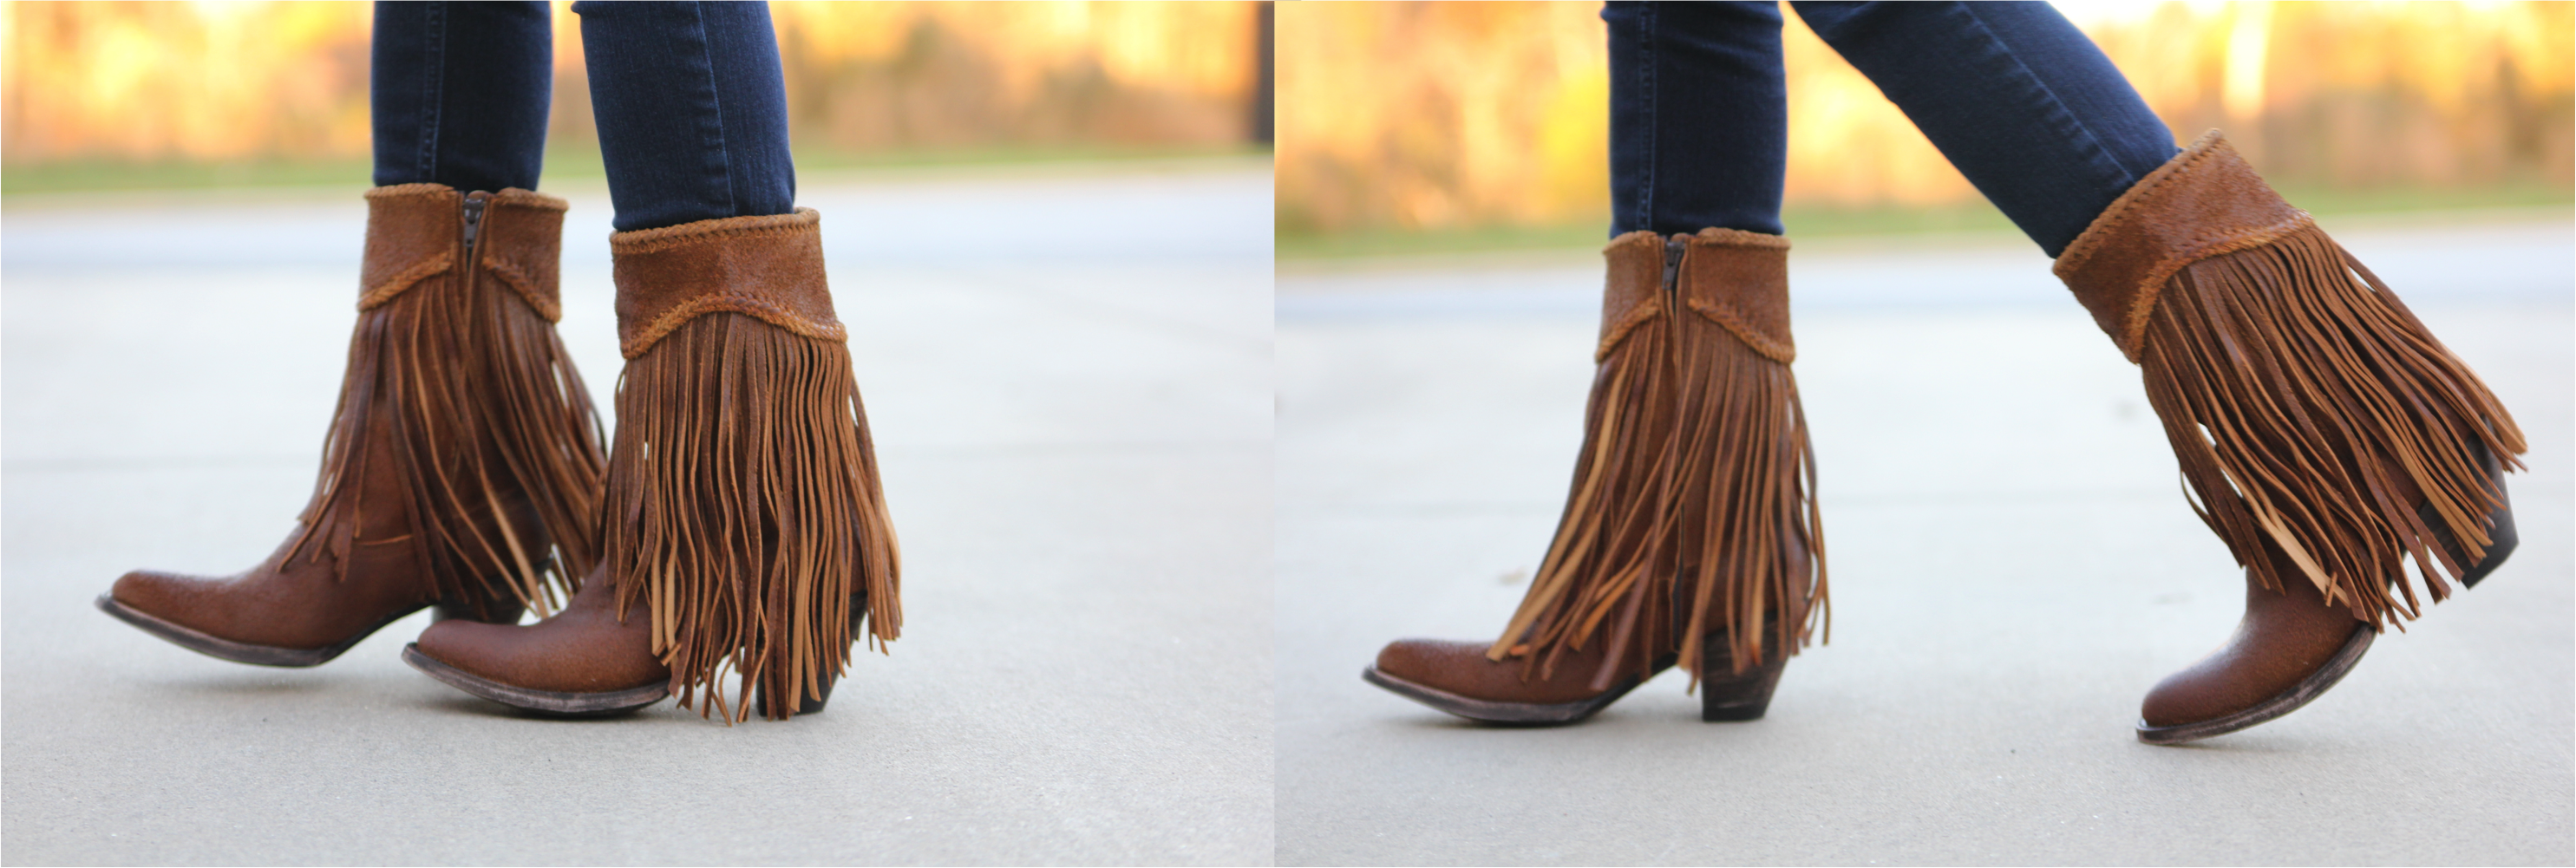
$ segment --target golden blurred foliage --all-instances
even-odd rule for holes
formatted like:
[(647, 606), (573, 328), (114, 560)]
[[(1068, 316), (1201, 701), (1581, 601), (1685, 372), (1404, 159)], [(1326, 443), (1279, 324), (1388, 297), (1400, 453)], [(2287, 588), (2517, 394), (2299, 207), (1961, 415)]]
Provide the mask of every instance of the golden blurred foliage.
[[(855, 3), (779, 2), (771, 4), (790, 98), (791, 126), (800, 142), (858, 151), (1025, 145), (1213, 146), (1246, 140), (1257, 72), (1256, 2)], [(367, 4), (336, 2), (12, 2), (0, 8), (0, 152), (13, 165), (63, 160), (223, 160), (365, 157), (369, 152), (367, 81), (371, 12)], [(593, 141), (577, 18), (561, 1), (554, 4), (556, 85), (552, 133), (559, 143)]]
[(144, 159), (178, 157), (221, 159), (261, 155), (365, 155), (370, 147), (366, 103), (370, 9), (357, 3), (46, 3), (11, 0), (0, 20), (0, 152), (11, 162), (108, 156)]
[(1247, 97), (1255, 86), (1256, 7), (1249, 3), (1126, 3), (1118, 2), (998, 3), (813, 3), (774, 3), (792, 109), (809, 136), (843, 147), (878, 149), (1013, 142), (1100, 142), (1124, 144), (1224, 143), (1244, 140), (1248, 128)]
[[(2064, 11), (2105, 50), (2182, 140), (2219, 126), (2277, 181), (2342, 187), (2475, 185), (2519, 182), (2567, 185), (2576, 159), (2576, 17), (2569, 2), (2149, 3), (2067, 3)], [(1608, 63), (1598, 3), (1308, 3), (1284, 5), (1279, 14), (1278, 222), (1284, 234), (1556, 223), (1601, 219), (1607, 212)], [(1945, 206), (1978, 201), (1976, 192), (1875, 88), (1785, 9), (1784, 60), (1790, 100), (1788, 199), (1794, 205), (1834, 207)]]

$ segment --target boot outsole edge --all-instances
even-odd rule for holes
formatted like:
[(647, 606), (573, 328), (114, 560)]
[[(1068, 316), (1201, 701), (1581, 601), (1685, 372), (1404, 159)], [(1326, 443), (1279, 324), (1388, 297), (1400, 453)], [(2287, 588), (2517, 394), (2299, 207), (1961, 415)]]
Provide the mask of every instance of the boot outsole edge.
[(2154, 745), (2175, 745), (2243, 730), (2288, 714), (2324, 694), (2354, 668), (2379, 634), (2376, 629), (2363, 624), (2323, 666), (2284, 692), (2246, 709), (2206, 721), (2152, 727), (2142, 718), (2135, 727), (2139, 742)]
[(1633, 678), (1596, 697), (1566, 703), (1546, 704), (1503, 702), (1470, 698), (1389, 675), (1372, 665), (1362, 672), (1365, 681), (1435, 709), (1464, 718), (1490, 724), (1526, 726), (1548, 726), (1569, 724), (1583, 720), (1622, 697), (1642, 682)]
[(544, 691), (514, 686), (479, 676), (437, 660), (419, 650), (417, 643), (407, 643), (403, 651), (403, 661), (434, 679), (473, 695), (541, 716), (573, 718), (602, 717), (629, 713), (661, 701), (669, 695), (668, 683), (662, 682), (617, 691), (595, 692)]
[(236, 663), (285, 668), (309, 668), (331, 661), (383, 627), (418, 610), (404, 611), (337, 644), (321, 648), (301, 649), (243, 643), (224, 639), (156, 617), (118, 601), (110, 594), (101, 594), (94, 603), (100, 610), (152, 635), (192, 651)]

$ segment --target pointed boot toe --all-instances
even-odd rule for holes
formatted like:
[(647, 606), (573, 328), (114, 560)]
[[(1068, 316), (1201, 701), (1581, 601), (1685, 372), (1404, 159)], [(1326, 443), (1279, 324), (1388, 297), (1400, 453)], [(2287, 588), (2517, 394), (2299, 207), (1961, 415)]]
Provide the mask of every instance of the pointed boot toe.
[(222, 580), (155, 570), (133, 570), (119, 577), (100, 601), (101, 607), (118, 606), (110, 612), (129, 612), (179, 624), (204, 594), (204, 587)]
[(243, 602), (226, 591), (243, 587), (239, 577), (205, 577), (151, 570), (134, 570), (122, 576), (94, 603), (100, 610), (155, 637), (212, 657), (245, 664), (296, 668), (316, 666), (333, 659), (374, 630), (335, 641), (301, 641), (287, 625), (272, 623), (250, 632), (230, 628), (242, 620), (235, 615)]
[(1556, 725), (1578, 722), (1605, 708), (1645, 680), (1633, 675), (1604, 689), (1589, 683), (1602, 660), (1598, 642), (1590, 653), (1570, 653), (1547, 673), (1530, 672), (1525, 660), (1513, 659), (1497, 662), (1486, 658), (1486, 643), (1406, 638), (1389, 644), (1362, 676), (1367, 682), (1441, 711), (1479, 722), (1519, 725)]
[(618, 618), (615, 586), (596, 569), (561, 613), (531, 625), (500, 625), (461, 620), (436, 622), (403, 652), (406, 662), (433, 678), (471, 694), (539, 715), (573, 717), (605, 716), (638, 710), (669, 696), (670, 673), (653, 652), (649, 618), (639, 607)]

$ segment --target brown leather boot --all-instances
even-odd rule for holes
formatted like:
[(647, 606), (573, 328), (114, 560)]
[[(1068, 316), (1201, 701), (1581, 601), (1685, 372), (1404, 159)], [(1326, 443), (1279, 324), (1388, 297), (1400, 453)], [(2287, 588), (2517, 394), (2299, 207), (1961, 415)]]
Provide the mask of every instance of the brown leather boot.
[(671, 672), (653, 652), (653, 626), (643, 611), (621, 611), (618, 584), (603, 566), (588, 576), (562, 612), (533, 625), (523, 626), (455, 621), (438, 622), (404, 650), (404, 660), (432, 677), (479, 697), (548, 715), (573, 717), (613, 715), (646, 707), (670, 695)]
[(1703, 720), (1747, 720), (1761, 717), (1787, 657), (1806, 643), (1826, 604), (1819, 515), (1812, 498), (1812, 459), (1793, 375), (1786, 283), (1786, 239), (1755, 233), (1710, 228), (1684, 237), (1631, 232), (1610, 243), (1598, 371), (1587, 410), (1586, 437), (1558, 535), (1502, 639), (1488, 644), (1403, 639), (1386, 647), (1363, 679), (1442, 711), (1495, 724), (1561, 724), (1583, 720), (1664, 669), (1684, 663), (1703, 692)]
[(2348, 606), (2329, 604), (2313, 583), (2289, 581), (2286, 591), (2267, 588), (2248, 570), (2245, 612), (2229, 642), (2192, 666), (2168, 676), (2146, 695), (2137, 729), (2141, 741), (2156, 744), (2179, 743), (2246, 728), (2290, 712), (2321, 695), (2354, 667), (2378, 634), (2372, 625), (2356, 618)]
[[(824, 276), (818, 214), (803, 208), (792, 214), (714, 220), (613, 235), (620, 330), (625, 357), (607, 485), (605, 580), (614, 580), (615, 594), (588, 597), (567, 613), (526, 628), (435, 624), (405, 657), (439, 679), (506, 704), (541, 713), (582, 714), (630, 710), (660, 698), (629, 679), (662, 670), (665, 691), (689, 706), (703, 689), (702, 713), (743, 720), (756, 709), (774, 719), (821, 710), (863, 626), (881, 644), (899, 635), (898, 552), (883, 500), (861, 404)], [(722, 692), (728, 674), (740, 677), (732, 702)]]
[(232, 577), (206, 578), (152, 571), (129, 572), (96, 601), (101, 610), (184, 647), (240, 663), (307, 667), (329, 661), (389, 622), (436, 604), (442, 617), (512, 622), (529, 606), (547, 610), (563, 571), (588, 569), (597, 558), (597, 512), (604, 464), (594, 411), (552, 324), (559, 315), (556, 278), (563, 200), (522, 190), (466, 194), (432, 183), (372, 189), (359, 318), (317, 489), (300, 518), (301, 528), (260, 565)]
[(2234, 731), (2283, 715), (2322, 693), (2356, 662), (2383, 626), (2420, 615), (2420, 601), (2403, 565), (2413, 559), (2433, 602), (2450, 595), (2444, 575), (2470, 586), (2500, 564), (2516, 540), (2500, 473), (2518, 467), (2524, 436), (2484, 384), (2423, 327), (2386, 285), (2267, 186), (2214, 130), (2116, 200), (2057, 260), (2056, 271), (2143, 375), (2150, 402), (2163, 420), (2199, 514), (2248, 570), (2248, 609), (2234, 639), (2221, 651), (2159, 685), (2143, 704), (2140, 740), (2167, 745)]

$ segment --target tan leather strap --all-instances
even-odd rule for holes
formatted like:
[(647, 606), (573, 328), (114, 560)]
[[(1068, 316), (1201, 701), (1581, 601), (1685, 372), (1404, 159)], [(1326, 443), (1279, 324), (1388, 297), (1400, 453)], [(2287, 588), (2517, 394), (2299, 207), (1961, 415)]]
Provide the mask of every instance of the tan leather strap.
[(1608, 264), (1599, 339), (1596, 350), (1596, 364), (1603, 359), (1635, 329), (1662, 313), (1663, 240), (1653, 232), (1638, 231), (1619, 235), (1602, 252)]
[(382, 305), (423, 280), (451, 270), (459, 243), (463, 194), (449, 187), (436, 184), (411, 184), (372, 188), (364, 194), (370, 210), (361, 273), (359, 310), (364, 311)]
[(1785, 237), (1730, 229), (1708, 228), (1691, 237), (1680, 270), (1680, 294), (1689, 309), (1717, 323), (1761, 355), (1784, 364), (1794, 361), (1795, 351), (1791, 335), (1786, 261), (1790, 243)]
[(825, 278), (817, 211), (800, 207), (794, 214), (728, 218), (611, 235), (621, 347), (625, 357), (632, 360), (687, 321), (716, 311), (748, 314), (799, 335), (840, 343), (847, 335), (835, 316)]
[(480, 225), (480, 267), (512, 288), (534, 310), (550, 322), (559, 322), (561, 313), (558, 276), (563, 218), (568, 206), (565, 200), (517, 188), (508, 188), (488, 198)]
[[(423, 281), (453, 270), (462, 236), (465, 194), (445, 185), (423, 183), (372, 188), (364, 194), (370, 209), (358, 309), (367, 311), (390, 301)], [(478, 230), (481, 264), (550, 323), (560, 319), (558, 271), (562, 217), (568, 206), (563, 199), (511, 187), (487, 197)]]
[(2179, 269), (2201, 260), (2266, 244), (2314, 223), (2308, 214), (2282, 200), (2216, 130), (2210, 130), (2177, 156), (2141, 180), (2111, 204), (2056, 260), (2054, 271), (2131, 361), (2137, 362), (2158, 291)]
[[(1716, 323), (1766, 357), (1786, 364), (1794, 360), (1788, 305), (1786, 255), (1791, 243), (1781, 236), (1710, 227), (1688, 237), (1686, 253), (1679, 269), (1680, 294), (1687, 308)], [(1666, 238), (1640, 230), (1618, 236), (1602, 251), (1608, 265), (1596, 362), (1604, 359), (1639, 326), (1665, 313), (1663, 289)]]

